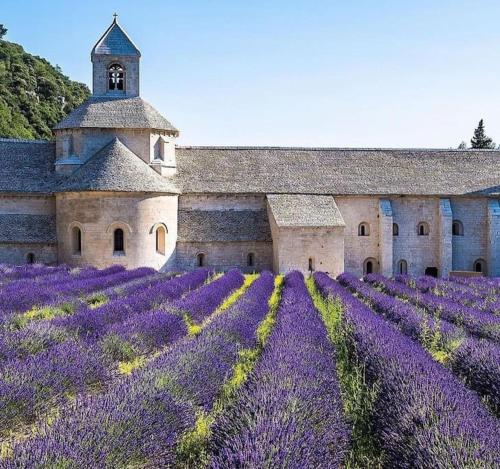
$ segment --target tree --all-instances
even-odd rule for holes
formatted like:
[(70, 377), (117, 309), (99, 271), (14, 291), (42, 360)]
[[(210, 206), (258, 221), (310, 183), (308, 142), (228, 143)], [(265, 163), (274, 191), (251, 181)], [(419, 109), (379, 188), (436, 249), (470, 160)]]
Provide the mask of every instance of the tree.
[(494, 143), (492, 139), (485, 134), (484, 121), (481, 119), (477, 128), (475, 129), (473, 138), (471, 140), (471, 147), (474, 149), (494, 149), (496, 145)]
[(7, 27), (6, 29), (3, 24), (0, 24), (0, 40), (5, 36), (8, 30), (7, 31)]
[(459, 144), (458, 149), (461, 150), (465, 150), (469, 147), (467, 147), (467, 143), (464, 141), (463, 141)]

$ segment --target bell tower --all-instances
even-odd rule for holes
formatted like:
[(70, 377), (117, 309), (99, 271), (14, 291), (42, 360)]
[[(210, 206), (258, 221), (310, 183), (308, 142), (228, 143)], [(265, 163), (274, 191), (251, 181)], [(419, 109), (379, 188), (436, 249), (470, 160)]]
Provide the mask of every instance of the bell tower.
[(93, 66), (93, 96), (98, 97), (134, 97), (139, 96), (139, 69), (141, 53), (127, 34), (118, 23), (116, 14), (114, 14), (114, 18), (111, 24), (95, 45), (91, 53), (91, 59)]

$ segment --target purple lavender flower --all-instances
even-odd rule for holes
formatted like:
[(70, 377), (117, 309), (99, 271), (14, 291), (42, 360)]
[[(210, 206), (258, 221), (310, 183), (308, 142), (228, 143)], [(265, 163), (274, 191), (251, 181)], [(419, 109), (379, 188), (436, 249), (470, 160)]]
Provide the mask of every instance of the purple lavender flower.
[(319, 290), (326, 296), (338, 298), (344, 306), (344, 321), (350, 334), (351, 346), (360, 363), (365, 363), (366, 381), (379, 387), (372, 414), (374, 432), (384, 453), (386, 467), (429, 467), (436, 468), (459, 467), (498, 467), (500, 448), (500, 424), (483, 406), (478, 396), (464, 387), (451, 373), (430, 358), (420, 345), (406, 337), (353, 296), (344, 288), (323, 273), (315, 273), (314, 277)]
[[(343, 274), (338, 277), (339, 282), (360, 296), (371, 305), (374, 310), (398, 325), (404, 334), (422, 343), (432, 340), (427, 334), (438, 334), (441, 349), (453, 349), (446, 361), (447, 366), (464, 381), (467, 386), (485, 397), (496, 415), (500, 415), (500, 346), (489, 341), (477, 339), (473, 337), (464, 337), (461, 329), (444, 320), (436, 321), (426, 317), (411, 304), (401, 302), (395, 298), (377, 291), (350, 274)], [(458, 342), (458, 346), (452, 344)]]
[(377, 274), (371, 274), (366, 276), (367, 281), (378, 285), (391, 295), (405, 299), (420, 307), (437, 314), (442, 318), (459, 326), (463, 326), (468, 332), (476, 336), (500, 342), (500, 317), (496, 317), (490, 314), (465, 306), (450, 299), (433, 295), (428, 293), (423, 293), (410, 287), (403, 283), (394, 281)]
[(325, 328), (305, 286), (302, 274), (294, 271), (286, 277), (276, 326), (270, 336), (262, 356), (248, 382), (238, 393), (233, 403), (216, 423), (213, 432), (211, 468), (252, 467), (298, 467), (332, 468), (341, 466), (348, 447), (350, 433), (343, 414), (339, 386), (336, 376), (335, 353), (332, 345), (327, 338)]
[(239, 288), (243, 284), (244, 278), (241, 272), (237, 269), (233, 269), (218, 279), (204, 286), (197, 291), (185, 296), (172, 304), (171, 310), (178, 311), (182, 314), (188, 314), (193, 321), (199, 323), (218, 307), (222, 302), (230, 293)]
[(216, 318), (195, 338), (182, 340), (140, 370), (113, 386), (104, 394), (77, 398), (75, 404), (66, 409), (54, 425), (45, 427), (39, 438), (16, 445), (13, 458), (7, 463), (12, 467), (29, 467), (35, 465), (55, 465), (63, 463), (72, 467), (121, 467), (130, 464), (170, 467), (173, 463), (175, 445), (182, 433), (193, 426), (198, 408), (210, 409), (237, 359), (239, 349), (255, 346), (257, 325), (267, 313), (267, 303), (273, 289), (273, 275), (264, 272), (235, 304)]

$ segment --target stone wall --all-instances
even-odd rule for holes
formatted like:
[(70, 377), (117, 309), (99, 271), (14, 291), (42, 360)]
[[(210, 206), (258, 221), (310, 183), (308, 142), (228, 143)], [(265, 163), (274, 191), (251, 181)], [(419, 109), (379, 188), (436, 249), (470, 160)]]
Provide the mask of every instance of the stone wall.
[(393, 276), (393, 215), (391, 201), (387, 199), (381, 199), (379, 202), (379, 252), (380, 266), (379, 270), (382, 275), (389, 276)]
[[(115, 57), (107, 55), (103, 56), (92, 56), (93, 70), (93, 92), (94, 96), (117, 95), (124, 95), (130, 97), (139, 96), (139, 86), (140, 82), (139, 77), (139, 57)], [(108, 91), (108, 67), (114, 63), (118, 63), (124, 68), (125, 74), (125, 88), (124, 92), (116, 92), (112, 93)]]
[[(394, 272), (397, 272), (397, 267), (400, 260), (406, 260), (408, 267), (408, 274), (415, 276), (423, 275), (427, 267), (433, 267), (439, 269), (440, 261), (439, 240), (440, 232), (439, 209), (440, 199), (429, 197), (399, 197), (391, 199), (394, 223), (398, 223), (399, 235), (394, 237), (393, 241), (394, 251)], [(426, 222), (429, 227), (429, 234), (425, 236), (420, 236), (417, 231), (419, 222)]]
[(19, 265), (27, 263), (28, 254), (33, 254), (35, 263), (52, 264), (57, 264), (57, 246), (52, 244), (22, 244), (0, 243), (0, 263)]
[(42, 215), (55, 215), (55, 196), (22, 196), (18, 195), (14, 196), (10, 195), (0, 195), (0, 214), (19, 214)]
[[(334, 197), (337, 204), (344, 219), (346, 225), (344, 233), (345, 271), (362, 277), (364, 264), (367, 259), (374, 259), (375, 263), (374, 267), (377, 272), (380, 268), (379, 264), (380, 260), (379, 251), (380, 234), (379, 215), (379, 199), (376, 197)], [(358, 228), (360, 223), (367, 223), (369, 227), (369, 236), (358, 236)]]
[(327, 272), (335, 277), (344, 271), (344, 227), (285, 227), (277, 225), (270, 208), (268, 214), (271, 227), (273, 242), (273, 271), (285, 273), (296, 269), (306, 274), (310, 269)]
[[(175, 247), (177, 236), (177, 196), (145, 194), (97, 193), (69, 193), (56, 195), (57, 211), (57, 228), (59, 261), (73, 265), (93, 265), (101, 268), (114, 264), (120, 264), (130, 268), (147, 266), (162, 270), (173, 268), (175, 261)], [(156, 239), (155, 226), (161, 222), (167, 227), (166, 250), (164, 255), (156, 253)], [(116, 228), (123, 228), (125, 241), (125, 255), (117, 255), (113, 253), (113, 233)], [(82, 230), (82, 254), (75, 254), (72, 239), (72, 229), (75, 225)]]
[(488, 273), (491, 276), (500, 276), (500, 200), (488, 200), (488, 214), (487, 219), (488, 223), (488, 241), (487, 258), (486, 258)]
[(487, 259), (488, 227), (485, 221), (488, 215), (488, 200), (484, 198), (477, 198), (462, 197), (460, 198), (451, 198), (451, 203), (453, 219), (461, 222), (463, 227), (463, 236), (452, 236), (453, 254), (453, 271), (471, 271), (474, 267), (474, 262), (478, 259)]
[[(197, 255), (203, 253), (205, 256), (206, 265), (211, 268), (221, 271), (226, 271), (232, 268), (236, 267), (245, 272), (258, 272), (264, 270), (272, 270), (272, 259), (273, 247), (271, 242), (209, 242), (205, 243), (199, 242), (194, 243), (182, 242), (178, 242), (176, 252), (176, 268), (179, 270), (191, 270), (197, 267)], [(254, 253), (254, 266), (247, 266), (247, 257), (249, 253)]]
[[(162, 152), (165, 162), (165, 166), (169, 168), (175, 168), (175, 143), (174, 138), (166, 135), (166, 132), (156, 131), (153, 132), (148, 129), (102, 129), (84, 128), (78, 129), (60, 130), (56, 131), (56, 157), (58, 164), (65, 161), (69, 156), (73, 156), (71, 164), (75, 158), (81, 163), (85, 162), (116, 137), (120, 139), (129, 149), (147, 163), (153, 162), (159, 151), (157, 143), (161, 136), (165, 142)], [(66, 154), (68, 147), (67, 140), (68, 136), (72, 138), (71, 151), (73, 155)]]

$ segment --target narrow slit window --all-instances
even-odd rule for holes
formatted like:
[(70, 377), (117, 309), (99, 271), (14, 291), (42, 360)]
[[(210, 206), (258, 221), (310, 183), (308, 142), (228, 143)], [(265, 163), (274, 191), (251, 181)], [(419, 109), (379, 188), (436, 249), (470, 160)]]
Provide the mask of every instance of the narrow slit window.
[(80, 228), (75, 226), (72, 230), (72, 234), (73, 254), (76, 255), (80, 255), (82, 250), (82, 233)]
[(120, 228), (119, 228), (114, 231), (114, 253), (119, 254), (125, 253), (124, 252), (124, 231)]

